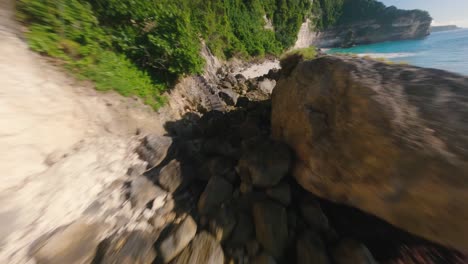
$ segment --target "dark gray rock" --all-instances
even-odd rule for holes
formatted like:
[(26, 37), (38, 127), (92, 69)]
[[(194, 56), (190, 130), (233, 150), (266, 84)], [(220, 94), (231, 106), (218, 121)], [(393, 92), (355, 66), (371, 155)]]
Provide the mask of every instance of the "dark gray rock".
[(319, 236), (314, 233), (309, 232), (305, 232), (305, 233), (301, 235), (297, 241), (296, 245), (297, 261), (298, 264), (308, 264), (312, 263), (317, 264), (326, 264), (330, 263), (327, 254), (326, 249), (322, 241)]
[(222, 89), (218, 94), (221, 99), (228, 105), (231, 106), (235, 106), (239, 97), (239, 95), (231, 89)]
[(282, 256), (288, 240), (288, 229), (286, 208), (275, 202), (264, 200), (266, 201), (256, 202), (253, 206), (253, 216), (254, 218), (256, 235), (257, 239), (268, 253), (276, 257)]
[(136, 150), (139, 155), (141, 159), (147, 161), (150, 167), (154, 167), (160, 164), (164, 160), (166, 156), (168, 151), (172, 144), (172, 140), (170, 137), (155, 135), (147, 135), (143, 140), (142, 144)]
[(226, 240), (231, 234), (236, 224), (236, 220), (235, 215), (231, 208), (225, 207), (218, 212), (214, 218), (210, 220), (209, 227), (210, 231), (216, 239), (218, 241), (222, 242)]
[(221, 81), (220, 86), (222, 87), (220, 88), (227, 89), (231, 89), (233, 88), (232, 83), (229, 83), (231, 82), (224, 80), (226, 81)]
[(266, 194), (271, 198), (277, 201), (278, 201), (284, 205), (287, 206), (290, 204), (291, 200), (291, 192), (289, 184), (285, 183), (280, 183), (280, 184), (274, 187), (270, 188), (266, 190)]
[(246, 213), (240, 212), (239, 212), (237, 216), (237, 222), (233, 232), (229, 240), (229, 244), (235, 246), (242, 246), (246, 243), (252, 238), (254, 237), (254, 224), (251, 215)]
[(190, 242), (195, 236), (197, 229), (197, 225), (191, 216), (187, 216), (185, 220), (178, 226), (174, 228), (171, 232), (158, 243), (158, 258), (164, 263), (168, 263), (178, 255)]
[(122, 234), (112, 236), (112, 237), (105, 240), (100, 244), (98, 253), (94, 262), (102, 264), (135, 264), (133, 263), (149, 264), (153, 262), (156, 257), (156, 253), (153, 247), (155, 240), (155, 235), (139, 231), (134, 231), (130, 232), (126, 232)]
[(232, 196), (233, 189), (232, 185), (228, 181), (221, 177), (214, 177), (209, 180), (207, 185), (198, 202), (198, 207), (199, 213), (203, 215), (208, 214), (218, 209), (221, 204), (225, 201)]
[[(218, 137), (214, 138), (212, 138), (205, 141), (202, 148), (203, 152), (208, 155), (217, 155), (224, 156), (232, 158), (238, 158), (240, 154), (240, 150), (234, 146), (224, 138)], [(225, 126), (224, 129), (226, 128)]]
[(340, 242), (332, 251), (332, 256), (334, 263), (339, 264), (377, 264), (374, 258), (366, 246), (356, 241), (348, 239), (340, 241)]
[(324, 231), (329, 229), (329, 224), (328, 219), (321, 209), (319, 204), (317, 202), (313, 201), (306, 201), (302, 203), (300, 207), (302, 215), (304, 219), (311, 229), (318, 231)]
[(232, 85), (236, 85), (238, 81), (237, 82), (237, 78), (232, 74), (230, 73), (226, 75), (225, 80), (226, 81), (230, 82)]
[[(272, 256), (265, 253), (263, 253), (258, 256), (254, 258), (253, 257), (252, 263), (255, 264), (275, 264), (277, 263), (273, 257)], [(313, 263), (308, 263), (311, 264)], [(313, 264), (315, 264), (314, 262)]]
[(176, 160), (172, 160), (165, 166), (161, 169), (157, 177), (157, 182), (158, 180), (159, 185), (169, 192), (173, 193), (186, 186), (191, 179), (189, 170), (183, 168), (180, 162)]
[(289, 148), (285, 145), (281, 143), (267, 140), (268, 141), (260, 142), (251, 149), (245, 152), (241, 158), (238, 165), (238, 170), (241, 177), (250, 177), (252, 184), (259, 187), (269, 187), (278, 184), (283, 177), (288, 173), (291, 162), (291, 154)]
[(236, 74), (238, 75), (235, 75), (235, 78), (239, 84), (244, 84), (247, 80), (247, 79), (244, 75), (240, 74)]
[(138, 208), (145, 208), (148, 203), (156, 199), (162, 199), (164, 200), (167, 196), (167, 192), (163, 190), (145, 177), (146, 176), (139, 176), (131, 182), (130, 189), (130, 200), (133, 207)]
[(198, 178), (202, 180), (208, 180), (212, 177), (223, 177), (230, 172), (234, 170), (235, 164), (236, 162), (232, 159), (225, 157), (215, 157), (209, 159), (205, 162), (204, 163), (200, 169), (200, 173), (198, 174)]

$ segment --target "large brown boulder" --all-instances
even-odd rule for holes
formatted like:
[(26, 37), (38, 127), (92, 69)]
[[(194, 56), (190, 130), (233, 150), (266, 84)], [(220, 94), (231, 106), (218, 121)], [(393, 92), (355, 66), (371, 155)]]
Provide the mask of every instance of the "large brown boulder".
[(429, 239), (468, 252), (468, 78), (439, 70), (397, 65), (390, 65), (370, 60), (328, 56), (318, 59), (299, 63), (289, 75), (280, 79), (272, 97), (272, 132), (275, 139), (285, 141), (295, 152), (297, 158), (294, 165), (293, 174), (301, 185), (308, 190), (327, 199), (352, 205), (378, 216), (399, 227)]

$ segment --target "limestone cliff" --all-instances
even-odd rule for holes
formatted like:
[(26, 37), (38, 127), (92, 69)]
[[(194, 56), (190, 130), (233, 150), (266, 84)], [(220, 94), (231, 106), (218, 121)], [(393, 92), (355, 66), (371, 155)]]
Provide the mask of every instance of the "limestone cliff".
[(387, 41), (414, 39), (422, 38), (430, 34), (430, 25), (432, 21), (431, 17), (426, 11), (418, 10), (400, 10), (393, 6), (389, 7), (385, 7), (382, 3), (376, 1), (360, 0), (357, 1), (345, 0), (343, 5), (338, 7), (341, 11), (340, 15), (332, 22), (321, 22), (326, 15), (323, 10), (319, 15), (319, 19), (317, 25), (312, 25), (310, 21), (306, 21), (301, 27), (295, 47), (299, 48), (313, 45), (319, 47), (349, 47), (354, 45), (365, 44)]

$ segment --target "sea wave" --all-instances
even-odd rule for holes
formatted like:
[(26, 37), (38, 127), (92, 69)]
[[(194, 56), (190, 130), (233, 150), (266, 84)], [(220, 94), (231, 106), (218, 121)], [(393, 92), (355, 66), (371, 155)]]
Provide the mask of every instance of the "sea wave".
[(355, 55), (362, 57), (381, 58), (390, 59), (398, 58), (411, 57), (416, 55), (416, 53), (360, 53)]

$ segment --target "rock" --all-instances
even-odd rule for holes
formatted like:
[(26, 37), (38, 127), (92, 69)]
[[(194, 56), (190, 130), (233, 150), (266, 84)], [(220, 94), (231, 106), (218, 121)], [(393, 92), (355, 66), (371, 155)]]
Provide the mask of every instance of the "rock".
[(194, 238), (190, 246), (185, 249), (176, 259), (172, 264), (196, 264), (200, 263), (207, 264), (224, 264), (224, 254), (222, 249), (218, 242), (215, 239), (215, 238), (208, 233), (203, 231)]
[(146, 164), (138, 164), (130, 167), (127, 171), (127, 175), (132, 178), (135, 178), (142, 175), (146, 170)]
[(334, 263), (339, 264), (377, 264), (377, 263), (370, 252), (365, 245), (359, 243), (355, 241), (346, 239), (340, 242), (333, 250), (332, 254)]
[(104, 230), (104, 225), (96, 223), (88, 223), (84, 220), (79, 220), (69, 225), (58, 229), (49, 235), (46, 235), (34, 243), (29, 252), (32, 258), (39, 264), (61, 264), (65, 263), (76, 264), (86, 264), (91, 263), (96, 253), (101, 238), (99, 237)]
[(239, 149), (235, 147), (229, 142), (224, 138), (212, 138), (205, 141), (202, 148), (203, 152), (208, 155), (219, 155), (227, 157), (236, 158), (240, 155), (239, 153)]
[(225, 78), (225, 81), (227, 81), (233, 85), (236, 85), (237, 83), (238, 82), (236, 77), (232, 74), (227, 74)]
[(246, 97), (242, 97), (238, 98), (237, 102), (236, 107), (241, 108), (245, 108), (249, 106), (250, 102), (250, 100)]
[(214, 177), (209, 180), (207, 185), (198, 202), (198, 207), (199, 213), (203, 215), (208, 214), (212, 212), (218, 208), (223, 202), (232, 196), (233, 188), (231, 184), (222, 177)]
[(267, 94), (269, 94), (271, 95), (273, 90), (276, 85), (276, 81), (271, 79), (264, 79), (258, 83), (258, 89)]
[(464, 251), (468, 251), (468, 184), (468, 123), (463, 120), (468, 120), (468, 78), (443, 71), (400, 65), (389, 65), (375, 61), (341, 56), (325, 56), (312, 61), (306, 61), (299, 64), (290, 75), (281, 79), (274, 90), (272, 98), (272, 134), (275, 139), (285, 142), (295, 151), (297, 158), (293, 171), (296, 180), (307, 190), (326, 199), (350, 205), (377, 216), (398, 227), (438, 243)]
[(260, 245), (258, 241), (253, 239), (247, 242), (246, 245), (247, 252), (250, 257), (252, 257), (256, 256), (260, 249)]
[(283, 206), (271, 201), (263, 201), (261, 202), (256, 202), (253, 206), (253, 215), (255, 224), (256, 238), (268, 253), (276, 257), (281, 257), (286, 246), (288, 235), (287, 215), (286, 210)]
[(235, 161), (229, 158), (225, 157), (214, 157), (205, 162), (204, 163), (200, 169), (199, 177), (198, 178), (202, 180), (208, 180), (212, 177), (223, 177), (230, 172), (234, 170), (235, 165)]
[(148, 203), (156, 199), (160, 200), (164, 200), (167, 196), (167, 192), (155, 185), (149, 180), (144, 176), (140, 176), (131, 182), (130, 191), (130, 200), (133, 207), (138, 208), (145, 208)]
[(316, 202), (303, 202), (300, 207), (302, 215), (304, 219), (309, 226), (311, 228), (316, 231), (325, 231), (329, 229), (329, 224), (328, 219), (325, 215), (321, 209), (319, 204)]
[(139, 155), (141, 159), (147, 161), (150, 167), (154, 167), (160, 164), (165, 158), (168, 152), (168, 151), (172, 144), (172, 140), (170, 137), (155, 135), (147, 135), (143, 140), (142, 144), (136, 150)]
[(197, 225), (191, 216), (187, 216), (185, 220), (171, 232), (159, 243), (158, 250), (158, 258), (160, 258), (163, 263), (168, 263), (178, 255), (190, 242), (195, 236), (197, 229)]
[(290, 187), (287, 183), (283, 183), (271, 188), (270, 188), (266, 190), (266, 194), (271, 198), (277, 201), (278, 201), (284, 205), (287, 206), (290, 204), (291, 200), (291, 192)]
[(244, 84), (247, 80), (247, 79), (244, 75), (240, 74), (236, 74), (238, 75), (235, 75), (235, 78), (239, 84)]
[(238, 170), (241, 177), (245, 176), (250, 178), (253, 185), (259, 187), (266, 187), (273, 186), (279, 183), (280, 180), (288, 173), (291, 161), (290, 151), (286, 145), (273, 141), (268, 141), (260, 142), (249, 151), (245, 152), (241, 158), (238, 165)]
[(271, 256), (265, 253), (263, 253), (253, 259), (252, 263), (255, 264), (276, 264), (276, 263), (275, 259)]
[(239, 97), (239, 95), (231, 89), (224, 89), (218, 93), (219, 97), (228, 105), (231, 106), (235, 106)]
[(231, 83), (228, 81), (221, 81), (220, 86), (224, 89), (231, 89), (233, 88)]
[(197, 263), (216, 264), (224, 264), (224, 254), (222, 249), (220, 245), (213, 236), (206, 232), (202, 232), (197, 235), (193, 241), (191, 248), (192, 250), (189, 263), (193, 263), (193, 264)]
[(318, 235), (309, 232), (305, 232), (307, 233), (301, 235), (296, 244), (297, 262), (299, 264), (308, 264), (312, 263), (317, 264), (328, 264), (329, 262), (324, 244), (320, 239)]
[(219, 210), (220, 211), (216, 214), (215, 218), (210, 221), (209, 228), (211, 233), (213, 234), (217, 241), (223, 242), (224, 241), (230, 236), (236, 224), (236, 220), (233, 211), (226, 207)]
[(161, 169), (157, 178), (159, 185), (169, 192), (173, 193), (181, 189), (186, 186), (191, 177), (189, 177), (190, 170), (182, 167), (181, 163), (176, 160), (171, 160), (166, 166)]
[(135, 264), (133, 263), (151, 264), (156, 257), (156, 253), (153, 247), (155, 241), (154, 235), (140, 231), (133, 231), (117, 235), (103, 241), (100, 245), (100, 249), (95, 260), (96, 263), (105, 264), (112, 264), (116, 263), (123, 264)]
[(240, 212), (237, 217), (237, 223), (235, 227), (231, 237), (229, 240), (229, 244), (230, 244), (234, 246), (241, 246), (248, 242), (254, 235), (254, 225), (252, 219), (252, 217), (248, 214)]

